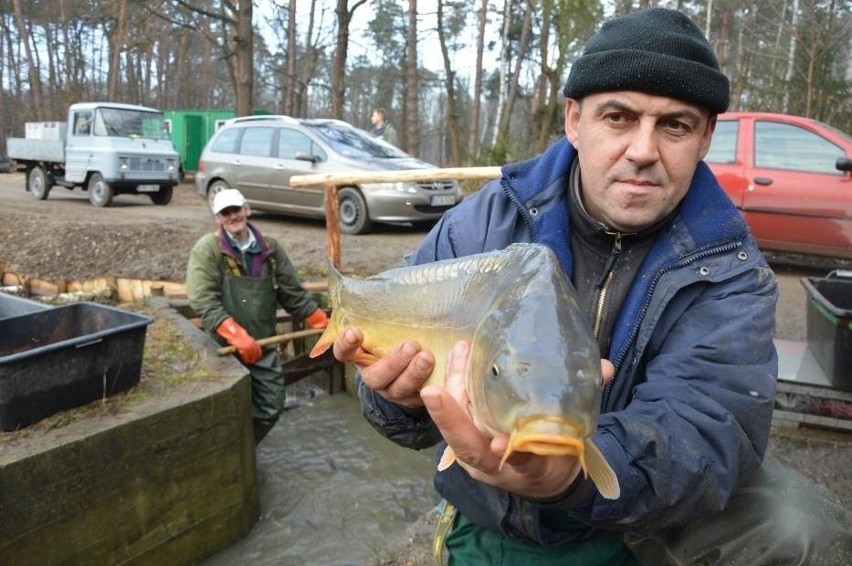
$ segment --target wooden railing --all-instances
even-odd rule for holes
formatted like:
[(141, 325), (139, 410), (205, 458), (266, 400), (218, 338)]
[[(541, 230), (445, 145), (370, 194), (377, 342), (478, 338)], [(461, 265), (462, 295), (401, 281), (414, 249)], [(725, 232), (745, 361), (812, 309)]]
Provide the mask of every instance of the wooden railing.
[(325, 206), (328, 256), (337, 268), (341, 266), (340, 247), (339, 210), (337, 187), (367, 183), (400, 182), (419, 182), (441, 180), (493, 179), (501, 177), (501, 168), (497, 166), (490, 167), (470, 167), (425, 169), (379, 172), (296, 175), (290, 178), (290, 186), (297, 188), (324, 186), (324, 202)]

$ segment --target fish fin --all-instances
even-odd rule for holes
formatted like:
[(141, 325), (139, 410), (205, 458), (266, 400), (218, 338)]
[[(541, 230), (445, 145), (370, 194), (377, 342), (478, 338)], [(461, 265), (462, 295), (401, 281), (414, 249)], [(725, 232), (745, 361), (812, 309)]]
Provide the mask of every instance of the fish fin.
[(338, 335), (335, 325), (330, 324), (328, 326), (310, 351), (309, 356), (310, 358), (314, 358), (326, 352), (331, 347)]
[(620, 498), (620, 488), (618, 480), (614, 472), (598, 448), (590, 440), (586, 440), (584, 449), (586, 465), (585, 471), (588, 473), (599, 492), (604, 498), (614, 500)]
[(444, 450), (440, 460), (437, 467), (437, 471), (443, 471), (447, 469), (451, 466), (456, 462), (456, 457), (454, 451), (448, 444)]
[(315, 358), (326, 352), (332, 345), (340, 333), (337, 312), (340, 302), (340, 295), (343, 284), (343, 276), (335, 266), (331, 258), (327, 258), (329, 275), (328, 280), (327, 292), (331, 305), (331, 317), (325, 330), (319, 338), (309, 353), (309, 358)]
[(356, 353), (352, 361), (354, 364), (361, 365), (370, 365), (381, 359), (381, 357), (371, 352), (365, 350), (361, 350)]

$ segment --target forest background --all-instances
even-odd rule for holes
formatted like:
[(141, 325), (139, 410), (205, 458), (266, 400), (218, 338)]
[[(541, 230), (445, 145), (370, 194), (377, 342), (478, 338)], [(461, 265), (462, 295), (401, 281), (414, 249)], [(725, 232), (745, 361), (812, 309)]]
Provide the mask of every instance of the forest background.
[(113, 101), (141, 104), (161, 109), (228, 109), (245, 116), (257, 109), (299, 117), (332, 117), (367, 129), (372, 108), (386, 107), (404, 151), (443, 166), (500, 164), (536, 154), (562, 134), (563, 82), (587, 40), (605, 19), (654, 5), (678, 9), (692, 17), (709, 38), (732, 85), (732, 110), (781, 112), (814, 118), (847, 132), (852, 131), (852, 0), (707, 0), (701, 1), (479, 0), (0, 0), (0, 154), (5, 153), (6, 137), (22, 137), (26, 121), (64, 121), (68, 104), (80, 101)]

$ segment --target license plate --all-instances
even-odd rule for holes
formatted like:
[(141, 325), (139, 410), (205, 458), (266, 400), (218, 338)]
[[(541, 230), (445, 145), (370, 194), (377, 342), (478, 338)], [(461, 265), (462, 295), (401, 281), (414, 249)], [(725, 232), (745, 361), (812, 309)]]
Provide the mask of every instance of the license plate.
[(451, 206), (455, 204), (455, 195), (451, 194), (447, 194), (445, 195), (433, 195), (431, 198), (431, 206)]
[(143, 184), (137, 186), (137, 192), (155, 192), (159, 191), (159, 185), (149, 184)]

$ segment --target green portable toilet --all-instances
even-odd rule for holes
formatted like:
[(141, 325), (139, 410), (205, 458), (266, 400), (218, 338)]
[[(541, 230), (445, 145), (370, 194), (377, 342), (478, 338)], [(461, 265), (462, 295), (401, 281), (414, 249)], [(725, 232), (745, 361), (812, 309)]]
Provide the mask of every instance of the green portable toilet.
[(177, 109), (163, 111), (169, 127), (172, 141), (181, 158), (181, 166), (184, 173), (197, 171), (199, 158), (205, 145), (221, 123), (236, 116), (233, 110), (207, 109)]

